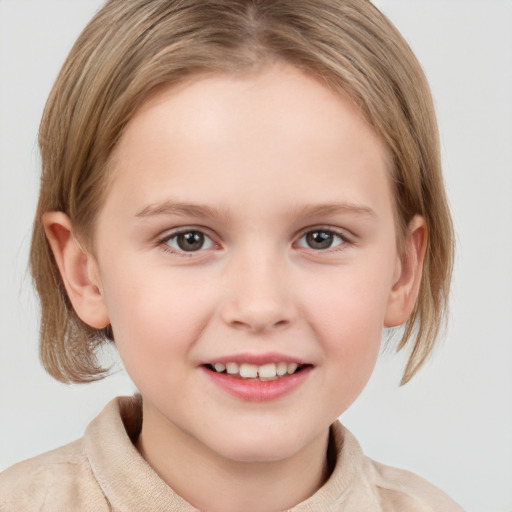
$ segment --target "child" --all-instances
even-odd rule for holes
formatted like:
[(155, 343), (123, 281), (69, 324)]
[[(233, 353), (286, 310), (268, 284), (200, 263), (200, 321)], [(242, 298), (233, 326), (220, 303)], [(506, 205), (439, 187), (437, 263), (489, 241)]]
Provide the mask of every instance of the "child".
[(50, 95), (41, 125), (42, 183), (32, 242), (31, 266), (42, 304), (41, 355), (48, 373), (65, 382), (85, 382), (104, 377), (94, 352), (103, 343), (113, 343), (141, 395), (116, 399), (90, 424), (81, 440), (10, 468), (0, 476), (0, 510), (106, 510), (307, 511), (462, 510), (443, 493), (412, 473), (382, 465), (365, 457), (353, 436), (337, 420), (363, 389), (374, 367), (384, 327), (404, 326), (400, 347), (413, 346), (402, 382), (410, 380), (430, 353), (445, 310), (452, 264), (452, 229), (442, 181), (436, 124), (428, 87), (419, 65), (397, 30), (366, 0), (212, 0), (111, 0), (92, 20), (75, 45)]

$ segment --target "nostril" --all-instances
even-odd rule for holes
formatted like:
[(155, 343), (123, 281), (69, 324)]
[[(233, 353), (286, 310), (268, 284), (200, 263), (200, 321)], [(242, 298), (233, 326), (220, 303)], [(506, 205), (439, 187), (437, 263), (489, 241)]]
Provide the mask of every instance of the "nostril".
[(232, 328), (254, 332), (259, 332), (285, 328), (291, 324), (298, 315), (292, 304), (267, 300), (258, 300), (243, 295), (236, 300), (231, 300), (222, 305), (221, 312), (222, 320)]
[(241, 321), (235, 320), (231, 322), (231, 325), (236, 328), (245, 329), (250, 329), (250, 325), (247, 323)]
[(281, 329), (286, 327), (290, 324), (289, 320), (284, 319), (271, 323), (254, 321), (252, 322), (245, 322), (238, 320), (234, 320), (231, 322), (231, 326), (237, 329), (240, 329), (252, 331), (264, 331), (276, 329)]

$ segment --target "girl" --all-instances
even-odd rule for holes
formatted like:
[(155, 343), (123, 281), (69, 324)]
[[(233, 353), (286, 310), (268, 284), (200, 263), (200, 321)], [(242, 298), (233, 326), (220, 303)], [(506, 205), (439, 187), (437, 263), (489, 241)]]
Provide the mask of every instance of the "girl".
[(412, 345), (403, 383), (411, 379), (430, 353), (445, 310), (452, 262), (452, 229), (441, 176), (436, 125), (428, 87), (418, 63), (394, 27), (367, 1), (217, 1), (111, 0), (89, 24), (72, 50), (50, 96), (41, 125), (42, 183), (32, 242), (31, 264), (42, 305), (41, 355), (47, 371), (61, 382), (85, 382), (105, 376), (94, 355), (102, 343), (113, 343), (141, 395), (114, 400), (89, 426), (82, 440), (8, 469), (1, 477), (2, 505), (6, 510), (132, 510), (276, 511), (281, 510), (461, 510), (454, 502), (418, 476), (373, 462), (363, 455), (354, 437), (336, 421), (363, 389), (374, 367), (384, 327), (404, 326), (399, 348)]

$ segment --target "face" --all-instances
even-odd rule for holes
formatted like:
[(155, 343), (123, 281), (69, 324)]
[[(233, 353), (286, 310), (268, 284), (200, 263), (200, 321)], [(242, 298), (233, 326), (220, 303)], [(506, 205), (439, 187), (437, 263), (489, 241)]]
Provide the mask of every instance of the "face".
[(113, 164), (113, 182), (97, 221), (95, 237), (95, 273), (123, 364), (144, 398), (148, 421), (169, 432), (179, 432), (185, 442), (197, 443), (226, 459), (247, 461), (284, 459), (305, 449), (327, 431), (329, 425), (356, 399), (372, 373), (400, 269), (386, 151), (378, 137), (348, 100), (294, 68), (277, 65), (256, 74), (240, 76), (200, 76), (180, 86), (158, 91), (132, 119), (117, 147)]

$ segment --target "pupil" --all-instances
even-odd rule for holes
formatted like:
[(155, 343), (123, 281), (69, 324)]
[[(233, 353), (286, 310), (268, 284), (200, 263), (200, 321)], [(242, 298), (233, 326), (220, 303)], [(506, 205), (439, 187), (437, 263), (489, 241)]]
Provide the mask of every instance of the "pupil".
[(199, 232), (194, 231), (190, 232), (184, 233), (178, 235), (177, 240), (178, 245), (182, 250), (187, 251), (195, 251), (201, 249), (204, 243), (204, 235)]
[(312, 248), (317, 249), (325, 249), (330, 248), (333, 242), (333, 234), (325, 231), (317, 231), (308, 233), (306, 237), (308, 245)]

